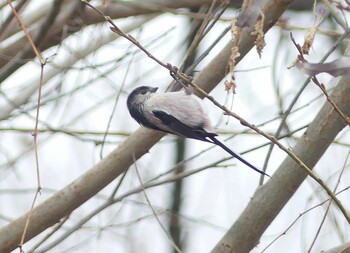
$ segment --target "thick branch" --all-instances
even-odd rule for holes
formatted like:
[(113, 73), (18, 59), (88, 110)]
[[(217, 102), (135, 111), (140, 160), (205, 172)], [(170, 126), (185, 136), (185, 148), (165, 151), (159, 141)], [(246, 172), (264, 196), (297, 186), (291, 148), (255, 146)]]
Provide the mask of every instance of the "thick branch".
[(321, 252), (325, 253), (349, 253), (350, 251), (350, 242), (348, 242), (344, 244), (334, 248), (327, 250)]
[[(185, 0), (187, 1), (171, 0), (166, 1), (160, 0), (153, 1), (148, 1), (145, 3), (140, 1), (128, 2), (107, 2), (107, 4), (102, 7), (102, 11), (113, 19), (124, 18), (132, 16), (165, 12), (176, 12), (176, 9), (199, 7), (203, 5), (212, 3), (212, 0)], [(62, 19), (59, 18), (59, 22), (56, 22), (45, 38), (43, 40), (39, 48), (43, 51), (51, 47), (59, 44), (63, 39), (62, 37), (65, 26), (74, 25), (74, 30), (69, 31), (70, 34), (80, 31), (82, 24), (80, 26), (76, 26), (78, 20), (83, 20), (84, 25), (90, 25), (106, 21), (102, 17), (98, 15), (91, 9), (87, 8), (82, 10), (74, 16), (64, 14)], [(23, 48), (26, 42), (25, 39), (20, 39), (0, 51), (0, 68), (2, 67)], [(309, 10), (312, 5), (312, 1), (297, 0), (293, 8), (298, 9)], [(64, 7), (61, 9), (70, 10), (74, 10), (76, 5), (81, 1), (79, 0), (72, 0), (67, 3), (71, 6)], [(242, 1), (231, 0), (231, 6), (239, 7)], [(15, 25), (10, 34), (13, 34), (19, 31)], [(284, 1), (282, 1), (281, 5), (285, 5)], [(285, 1), (289, 3), (290, 1)]]
[[(152, 146), (159, 141), (163, 134), (153, 131), (141, 128), (130, 136), (126, 141), (86, 173), (69, 185), (36, 207), (33, 211), (33, 213), (25, 241), (29, 240), (46, 229), (59, 221), (101, 190), (118, 176), (134, 162), (133, 153), (136, 159), (147, 153)], [(25, 215), (15, 221), (4, 227), (0, 231), (0, 252), (9, 252), (13, 250), (18, 246), (21, 235), (23, 232), (24, 225), (27, 215)]]
[[(238, 253), (248, 252), (258, 244), (260, 237), (293, 195), (307, 176), (303, 170), (289, 157), (287, 157), (277, 171), (267, 183), (258, 189), (247, 206), (238, 219), (212, 251), (213, 253), (232, 252)], [(309, 168), (313, 168), (339, 132), (347, 125), (329, 103), (325, 101), (325, 104), (304, 134), (303, 138), (299, 139), (293, 151)], [(350, 79), (343, 78), (334, 90), (331, 96), (334, 101), (346, 115), (350, 115)]]
[[(99, 35), (98, 39), (94, 44), (90, 45), (81, 46), (75, 53), (68, 56), (62, 59), (58, 59), (52, 64), (48, 63), (44, 69), (43, 82), (44, 86), (47, 83), (54, 77), (61, 73), (61, 72), (70, 68), (77, 62), (82, 59), (83, 59), (103, 46), (115, 40), (120, 39), (120, 37), (116, 37), (116, 35), (112, 33), (104, 33)], [(27, 88), (24, 89), (14, 98), (2, 107), (0, 111), (0, 121), (8, 119), (13, 111), (14, 110), (26, 104), (33, 95), (37, 91), (40, 80), (40, 73), (33, 73), (32, 77), (25, 80), (22, 86)], [(128, 33), (139, 28), (143, 24), (147, 22), (153, 18), (152, 16), (144, 17), (140, 16), (137, 20), (136, 18), (133, 23), (127, 26), (123, 27), (123, 30)]]

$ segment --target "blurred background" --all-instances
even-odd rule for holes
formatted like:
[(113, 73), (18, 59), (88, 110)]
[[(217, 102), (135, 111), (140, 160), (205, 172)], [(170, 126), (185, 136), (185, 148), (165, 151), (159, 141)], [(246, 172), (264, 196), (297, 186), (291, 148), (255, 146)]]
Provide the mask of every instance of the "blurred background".
[[(127, 94), (137, 86), (146, 85), (159, 87), (158, 93), (170, 90), (173, 80), (169, 73), (134, 45), (111, 31), (101, 15), (81, 1), (36, 1), (26, 0), (10, 1), (0, 0), (0, 227), (6, 226), (29, 211), (37, 188), (37, 161), (39, 166), (41, 189), (36, 206), (78, 178), (103, 159), (140, 126), (129, 115), (126, 106)], [(25, 252), (175, 252), (170, 239), (184, 252), (210, 252), (243, 211), (261, 182), (260, 175), (229, 156), (225, 151), (206, 143), (167, 135), (134, 164), (126, 172), (53, 227), (47, 229), (24, 245)], [(230, 79), (229, 66), (225, 77), (210, 94), (220, 103), (269, 134), (275, 135), (282, 122), (281, 144), (292, 149), (327, 99), (318, 86), (307, 81), (308, 77), (293, 65), (299, 53), (290, 38), (290, 32), (301, 46), (308, 31), (315, 29), (315, 37), (306, 60), (317, 63), (329, 52), (328, 62), (343, 56), (347, 41), (350, 4), (346, 1), (295, 1), (265, 35), (265, 44), (260, 57), (254, 47), (234, 69), (236, 85), (235, 93), (225, 90), (225, 81)], [(232, 40), (230, 29), (232, 19), (238, 16), (243, 1), (164, 1), (160, 0), (138, 1), (107, 1), (89, 1), (94, 6), (110, 17), (121, 30), (137, 39), (141, 45), (164, 63), (170, 63), (194, 77)], [(265, 232), (252, 252), (320, 252), (346, 243), (349, 239), (349, 225), (335, 205), (319, 205), (329, 197), (314, 180), (307, 178)], [(261, 169), (266, 164), (267, 174), (273, 175), (287, 155), (277, 147), (269, 151), (269, 141), (225, 114), (205, 98), (203, 103), (221, 140)], [(332, 189), (338, 185), (337, 192), (349, 186), (349, 131), (346, 127), (336, 138), (313, 169)], [(330, 93), (340, 79), (321, 73), (318, 78)], [(33, 40), (43, 60), (41, 65), (18, 21), (18, 17)], [(36, 123), (40, 82), (42, 86), (37, 131), (37, 160), (33, 135)], [(349, 191), (343, 191), (338, 197), (346, 207), (350, 208)], [(144, 182), (158, 182), (145, 190), (148, 202), (142, 189), (136, 169)], [(292, 108), (285, 121), (281, 118), (293, 102)], [(18, 10), (15, 16), (9, 2)], [(257, 6), (269, 1), (257, 1)], [(332, 48), (343, 35), (343, 40)], [(196, 67), (188, 69), (194, 62)]]

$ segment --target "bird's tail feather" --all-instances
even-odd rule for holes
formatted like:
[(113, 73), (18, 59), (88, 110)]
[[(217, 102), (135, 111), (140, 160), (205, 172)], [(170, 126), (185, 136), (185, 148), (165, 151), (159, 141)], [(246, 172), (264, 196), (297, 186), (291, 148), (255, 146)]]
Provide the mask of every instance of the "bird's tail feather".
[(213, 141), (213, 143), (219, 146), (231, 155), (236, 158), (243, 163), (252, 169), (256, 171), (265, 176), (271, 177), (268, 174), (261, 170), (260, 170), (253, 165), (247, 161), (242, 157), (238, 154), (233, 151), (224, 144), (217, 139), (213, 136), (208, 137)]

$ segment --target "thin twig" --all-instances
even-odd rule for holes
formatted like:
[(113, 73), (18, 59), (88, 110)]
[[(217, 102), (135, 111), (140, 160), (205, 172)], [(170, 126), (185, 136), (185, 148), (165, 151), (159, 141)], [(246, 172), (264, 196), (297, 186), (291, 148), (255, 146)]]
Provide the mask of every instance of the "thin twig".
[(108, 132), (116, 110), (119, 99), (125, 85), (126, 81), (126, 79), (130, 70), (136, 51), (134, 51), (131, 56), (130, 60), (127, 66), (127, 67), (123, 80), (116, 97), (115, 100), (112, 110), (111, 114), (108, 121), (106, 130), (104, 135), (103, 136), (102, 145), (101, 143), (100, 157), (101, 161), (103, 158), (103, 154), (104, 144), (109, 133), (110, 132)]
[[(2, 40), (2, 36), (3, 37), (8, 26), (11, 22), (12, 21), (14, 16), (14, 12), (10, 12), (8, 16), (4, 22), (2, 24), (0, 28), (0, 40)], [(15, 9), (17, 13), (18, 13), (25, 4), (28, 1), (26, 0), (22, 0), (16, 5)]]
[(39, 247), (44, 243), (58, 231), (61, 229), (65, 222), (68, 221), (70, 216), (68, 215), (62, 219), (53, 229), (50, 233), (49, 233), (31, 248), (28, 252), (29, 253), (31, 253)]
[(43, 61), (41, 56), (30, 35), (25, 26), (22, 22), (16, 10), (13, 6), (11, 2), (11, 0), (8, 0), (8, 3), (11, 8), (12, 11), (19, 24), (21, 28), (25, 34), (27, 38), (27, 39), (31, 46), (36, 56), (40, 63), (41, 64), (43, 64)]
[[(326, 210), (319, 227), (313, 240), (309, 248), (308, 253), (310, 253), (317, 239), (323, 225), (329, 211), (331, 205), (333, 201), (331, 198), (326, 208)], [(333, 191), (334, 193), (336, 192), (345, 169), (347, 165), (348, 160), (350, 155), (350, 149), (349, 151), (344, 162), (342, 169), (338, 177), (338, 179)]]
[[(320, 203), (312, 207), (311, 207), (298, 215), (298, 216), (285, 230), (272, 241), (259, 253), (261, 253), (265, 252), (269, 247), (273, 245), (276, 241), (284, 235), (286, 235), (289, 230), (293, 227), (298, 220), (306, 214), (313, 210), (332, 200), (333, 199), (329, 198)], [(349, 186), (345, 188), (336, 193), (336, 195), (338, 195), (350, 189), (350, 186)]]
[[(346, 123), (350, 126), (350, 118), (344, 114), (334, 102), (329, 95), (326, 90), (324, 85), (319, 82), (316, 76), (312, 76), (311, 79), (322, 91), (325, 95), (328, 101), (339, 115), (344, 119)], [(293, 43), (297, 49), (299, 53), (298, 58), (298, 60), (302, 62), (306, 62), (301, 47), (295, 40), (291, 32), (290, 35), (290, 36)]]
[[(11, 74), (26, 62), (28, 61), (23, 61), (23, 59), (32, 57), (32, 51), (33, 51), (41, 66), (47, 60), (43, 60), (39, 52), (38, 48), (42, 40), (50, 29), (54, 22), (57, 16), (60, 12), (60, 8), (63, 1), (59, 0), (54, 0), (50, 13), (48, 13), (47, 17), (42, 23), (37, 33), (32, 38), (16, 12), (14, 14), (18, 21), (28, 40), (29, 45), (27, 45), (15, 55), (15, 57), (4, 66), (0, 70), (0, 83), (3, 81)], [(9, 3), (12, 0), (8, 0)], [(13, 7), (11, 5), (12, 9), (13, 11)]]
[[(188, 50), (187, 51), (183, 61), (185, 63), (189, 57), (193, 54), (194, 50), (198, 47), (199, 44), (206, 35), (213, 27), (224, 12), (226, 10), (227, 4), (226, 2), (222, 1), (218, 7), (214, 12), (213, 10), (216, 5), (216, 1), (213, 1), (211, 4), (207, 14), (205, 15), (205, 19), (202, 21), (197, 33), (196, 34)], [(210, 20), (212, 20), (214, 18), (213, 22), (209, 25)], [(220, 10), (218, 14), (216, 16), (215, 13), (219, 10)], [(187, 73), (189, 72), (188, 70)]]
[(33, 211), (35, 204), (37, 198), (40, 192), (37, 189), (33, 200), (32, 203), (30, 210), (26, 219), (25, 224), (21, 238), (19, 245), (19, 249), (21, 253), (25, 253), (24, 252), (22, 248), (22, 247), (25, 241), (25, 238), (29, 225), (33, 212)]
[(154, 216), (165, 234), (166, 235), (168, 240), (173, 247), (178, 253), (182, 253), (182, 252), (175, 243), (169, 234), (166, 230), (166, 229), (161, 222), (149, 199), (146, 193), (145, 188), (140, 175), (137, 166), (136, 159), (134, 156), (134, 162), (135, 168), (141, 187), (142, 191), (147, 202), (152, 211)]
[(350, 126), (350, 118), (344, 114), (334, 102), (330, 96), (325, 88), (324, 84), (320, 83), (317, 78), (316, 76), (312, 76), (311, 79), (315, 84), (319, 87), (326, 97), (328, 102), (332, 105), (336, 112), (344, 119), (346, 123)]
[(20, 252), (23, 252), (22, 246), (23, 246), (32, 215), (33, 211), (37, 198), (40, 193), (41, 187), (40, 179), (39, 160), (38, 154), (37, 141), (39, 117), (40, 106), (41, 94), (43, 78), (43, 74), (45, 62), (42, 60), (41, 56), (34, 43), (31, 37), (26, 28), (22, 22), (16, 10), (13, 6), (10, 0), (8, 0), (8, 4), (10, 5), (11, 9), (21, 28), (24, 32), (39, 62), (40, 62), (41, 70), (39, 86), (38, 98), (36, 118), (35, 127), (33, 134), (34, 147), (36, 164), (37, 186), (37, 190), (34, 197), (29, 213), (27, 217), (19, 245)]
[(36, 165), (37, 185), (37, 190), (34, 198), (28, 215), (26, 221), (19, 246), (21, 252), (23, 252), (22, 247), (25, 241), (26, 232), (27, 232), (30, 222), (35, 204), (38, 195), (41, 194), (40, 170), (39, 167), (38, 146), (37, 140), (38, 132), (39, 115), (40, 109), (40, 105), (42, 86), (43, 74), (44, 68), (44, 64), (42, 64), (41, 67), (41, 74), (39, 87), (38, 94), (37, 113), (36, 116), (35, 128), (33, 133), (34, 149)]

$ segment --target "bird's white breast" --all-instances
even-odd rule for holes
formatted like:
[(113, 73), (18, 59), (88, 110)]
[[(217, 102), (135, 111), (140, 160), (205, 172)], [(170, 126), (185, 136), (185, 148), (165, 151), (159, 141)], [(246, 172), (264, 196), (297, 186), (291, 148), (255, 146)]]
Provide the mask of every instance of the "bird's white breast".
[[(163, 111), (172, 116), (176, 118), (183, 123), (191, 127), (195, 127), (202, 124), (205, 130), (211, 132), (212, 128), (208, 117), (201, 104), (201, 100), (193, 95), (188, 95), (181, 91), (180, 92), (158, 93), (154, 94), (146, 103), (147, 113), (151, 114), (155, 110), (159, 110)], [(158, 125), (162, 122), (152, 122)]]

